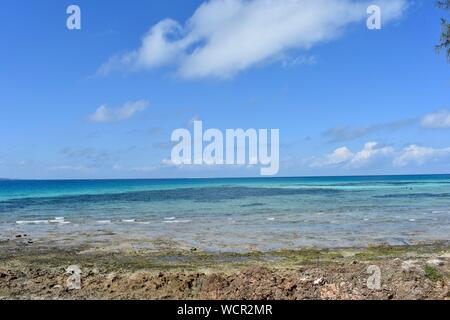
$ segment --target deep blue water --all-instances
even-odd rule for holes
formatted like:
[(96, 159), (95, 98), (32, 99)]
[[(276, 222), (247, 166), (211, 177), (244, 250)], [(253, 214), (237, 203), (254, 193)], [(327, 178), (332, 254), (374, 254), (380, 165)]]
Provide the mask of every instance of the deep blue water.
[(165, 237), (191, 244), (220, 248), (244, 245), (268, 248), (309, 245), (342, 246), (383, 242), (404, 244), (419, 241), (450, 240), (450, 175), (432, 175), (426, 176), (330, 177), (310, 178), (253, 178), (231, 179), (142, 180), (66, 181), (0, 181), (0, 233), (5, 234), (22, 230), (44, 234), (64, 234), (108, 229), (118, 233), (122, 232), (137, 237)]

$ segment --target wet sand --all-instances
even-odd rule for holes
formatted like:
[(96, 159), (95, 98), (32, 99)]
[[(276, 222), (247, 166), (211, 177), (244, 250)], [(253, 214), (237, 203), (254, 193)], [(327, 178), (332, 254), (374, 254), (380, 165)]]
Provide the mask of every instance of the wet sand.
[[(371, 246), (364, 248), (319, 249), (307, 248), (295, 250), (232, 252), (203, 252), (195, 248), (179, 248), (168, 240), (155, 239), (151, 250), (125, 243), (120, 246), (102, 247), (87, 243), (72, 245), (41, 241), (35, 242), (29, 235), (21, 234), (11, 239), (3, 239), (0, 243), (0, 299), (244, 299), (450, 299), (450, 243), (444, 242), (406, 246)], [(70, 283), (71, 275), (66, 271), (70, 265), (80, 269), (81, 289), (72, 289)], [(380, 287), (374, 277), (380, 271)]]

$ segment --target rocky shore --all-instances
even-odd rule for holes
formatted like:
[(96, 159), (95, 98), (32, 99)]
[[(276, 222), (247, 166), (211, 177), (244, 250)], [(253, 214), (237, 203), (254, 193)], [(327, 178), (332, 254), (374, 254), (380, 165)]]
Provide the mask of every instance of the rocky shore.
[(21, 235), (13, 239), (3, 239), (0, 243), (0, 299), (299, 299), (450, 299), (450, 246), (447, 242), (396, 247), (388, 246), (377, 246), (362, 248), (317, 249), (311, 248), (269, 252), (223, 253), (207, 253), (194, 248), (189, 250), (177, 249), (155, 251), (141, 250), (104, 251), (85, 245), (59, 247), (51, 243), (35, 243), (26, 235)]

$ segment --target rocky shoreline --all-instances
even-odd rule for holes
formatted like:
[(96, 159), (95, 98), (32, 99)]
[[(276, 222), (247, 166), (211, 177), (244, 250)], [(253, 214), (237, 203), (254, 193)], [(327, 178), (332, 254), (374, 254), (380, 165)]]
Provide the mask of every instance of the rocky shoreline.
[[(34, 243), (25, 235), (0, 243), (0, 299), (238, 299), (384, 299), (450, 299), (450, 246), (447, 242), (409, 246), (377, 246), (362, 248), (319, 249), (311, 248), (268, 252), (226, 253), (214, 253), (202, 252), (193, 248), (189, 250), (177, 249), (154, 251), (143, 250), (113, 251), (97, 250), (87, 245), (79, 245), (75, 247), (59, 247), (51, 243)], [(71, 286), (73, 271), (79, 269), (79, 288)]]

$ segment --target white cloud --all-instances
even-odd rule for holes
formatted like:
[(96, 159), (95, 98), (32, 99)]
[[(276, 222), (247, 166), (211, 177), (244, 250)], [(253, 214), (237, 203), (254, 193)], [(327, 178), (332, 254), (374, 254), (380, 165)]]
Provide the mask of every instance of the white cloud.
[(424, 117), (423, 118), (421, 122), (422, 127), (429, 128), (450, 128), (450, 111), (440, 111), (433, 113), (429, 114)]
[(450, 148), (436, 149), (430, 147), (426, 147), (415, 145), (410, 145), (402, 150), (402, 151), (394, 160), (393, 164), (396, 166), (405, 166), (411, 163), (414, 163), (418, 165), (422, 165), (429, 161), (436, 161), (446, 157), (450, 156)]
[(352, 152), (348, 147), (343, 147), (336, 149), (333, 153), (320, 158), (316, 158), (310, 163), (310, 167), (322, 167), (337, 166), (351, 168), (359, 168), (374, 162), (386, 159), (395, 167), (403, 167), (409, 165), (422, 165), (431, 162), (439, 162), (443, 163), (450, 160), (450, 147), (446, 148), (437, 148), (421, 146), (413, 144), (406, 147), (401, 150), (397, 150), (392, 147), (382, 146), (376, 142), (368, 142), (360, 152)]
[(89, 116), (89, 121), (97, 123), (101, 123), (116, 122), (126, 120), (134, 116), (136, 113), (144, 111), (148, 106), (148, 102), (144, 100), (141, 100), (133, 102), (129, 102), (119, 108), (114, 109), (110, 108), (105, 105), (100, 106), (95, 113)]
[(115, 70), (137, 70), (168, 66), (175, 66), (177, 75), (183, 78), (201, 78), (205, 77), (228, 78), (242, 71), (262, 63), (279, 59), (289, 55), (291, 50), (306, 50), (319, 43), (333, 39), (341, 35), (350, 24), (363, 21), (367, 16), (366, 10), (369, 5), (376, 4), (381, 7), (383, 24), (400, 17), (408, 5), (406, 0), (380, 0), (366, 1), (344, 0), (211, 0), (203, 3), (184, 25), (170, 19), (163, 20), (152, 27), (148, 33), (144, 35), (140, 48), (130, 52), (113, 57), (98, 70), (99, 74), (105, 75)]
[(311, 165), (311, 167), (342, 166), (357, 167), (363, 166), (369, 163), (375, 159), (392, 155), (396, 151), (391, 147), (385, 147), (381, 146), (376, 142), (368, 142), (361, 151), (355, 153), (351, 151), (348, 147), (342, 147), (337, 149), (331, 154), (324, 157), (320, 159), (316, 159)]
[(395, 150), (391, 147), (380, 147), (377, 142), (370, 142), (366, 143), (363, 149), (357, 153), (355, 155), (351, 161), (351, 166), (361, 166), (367, 164), (375, 158), (386, 156), (393, 154)]
[(161, 161), (161, 165), (166, 166), (179, 166), (177, 165), (170, 159), (165, 158)]
[(333, 154), (327, 155), (324, 159), (320, 159), (313, 162), (312, 167), (319, 167), (336, 165), (344, 163), (348, 161), (353, 158), (354, 154), (346, 147), (342, 147), (337, 149), (332, 153)]

